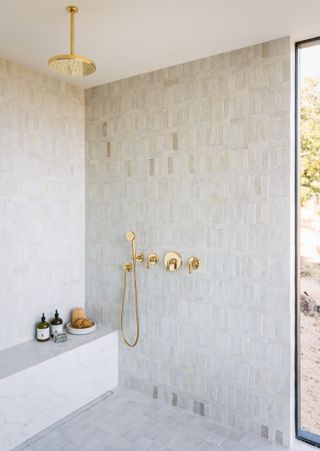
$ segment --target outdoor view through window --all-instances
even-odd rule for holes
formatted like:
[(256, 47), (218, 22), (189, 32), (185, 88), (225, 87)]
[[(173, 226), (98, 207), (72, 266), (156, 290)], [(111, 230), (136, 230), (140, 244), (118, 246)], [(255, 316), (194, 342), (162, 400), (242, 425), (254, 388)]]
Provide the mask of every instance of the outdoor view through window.
[(298, 435), (303, 438), (319, 444), (320, 440), (320, 39), (312, 42), (304, 43), (298, 46), (298, 84), (297, 89), (298, 101), (298, 177), (297, 181), (299, 190), (298, 203), (298, 245), (297, 250), (300, 279), (298, 274), (298, 321), (297, 340), (298, 370)]

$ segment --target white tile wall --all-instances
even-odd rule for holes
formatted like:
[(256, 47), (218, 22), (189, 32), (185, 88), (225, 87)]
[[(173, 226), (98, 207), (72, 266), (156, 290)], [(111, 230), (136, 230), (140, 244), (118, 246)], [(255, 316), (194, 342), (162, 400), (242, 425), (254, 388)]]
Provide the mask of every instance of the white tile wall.
[(84, 94), (82, 90), (39, 73), (0, 59), (0, 312), (1, 316), (0, 339), (0, 349), (34, 338), (34, 323), (39, 320), (42, 312), (52, 317), (55, 308), (59, 308), (64, 319), (72, 307), (84, 305)]
[[(168, 250), (178, 250), (186, 261), (190, 255), (199, 255), (202, 261), (201, 270), (190, 276), (185, 268), (176, 274), (166, 274), (162, 265), (149, 270), (139, 266), (141, 341), (135, 349), (120, 348), (120, 365), (123, 382), (129, 386), (212, 418), (218, 423), (255, 433), (272, 441), (288, 444), (290, 428), (290, 368), (292, 356), (290, 352), (289, 246), (290, 95), (290, 39), (286, 38), (99, 86), (86, 91), (86, 301), (92, 315), (113, 327), (118, 327), (122, 282), (121, 264), (130, 256), (130, 248), (125, 239), (126, 230), (136, 230), (138, 250), (158, 252), (161, 256)], [(129, 328), (134, 329), (133, 304), (131, 296)]]

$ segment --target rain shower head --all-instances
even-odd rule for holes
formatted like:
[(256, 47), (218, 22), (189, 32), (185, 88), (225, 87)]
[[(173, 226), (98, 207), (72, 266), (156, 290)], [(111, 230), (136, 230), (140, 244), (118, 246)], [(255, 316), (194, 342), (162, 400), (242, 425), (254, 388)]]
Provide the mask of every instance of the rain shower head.
[(96, 69), (95, 63), (91, 60), (80, 55), (76, 55), (62, 54), (63, 55), (58, 55), (49, 59), (49, 68), (57, 72), (61, 75), (66, 76), (84, 76), (92, 74)]
[(84, 76), (92, 74), (96, 69), (95, 62), (88, 58), (74, 53), (74, 15), (78, 13), (78, 8), (75, 6), (70, 6), (65, 9), (70, 13), (70, 54), (65, 54), (57, 55), (53, 57), (48, 60), (48, 64), (49, 68), (64, 76)]

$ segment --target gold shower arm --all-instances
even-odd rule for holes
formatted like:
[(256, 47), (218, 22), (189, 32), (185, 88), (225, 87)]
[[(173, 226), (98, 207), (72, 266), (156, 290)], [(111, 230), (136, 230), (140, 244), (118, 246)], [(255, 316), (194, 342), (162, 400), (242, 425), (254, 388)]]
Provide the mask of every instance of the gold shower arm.
[(65, 9), (70, 13), (70, 54), (73, 55), (74, 55), (74, 47), (75, 49), (74, 42), (74, 34), (75, 36), (74, 29), (74, 14), (77, 14), (78, 12), (78, 8), (75, 6), (70, 6)]

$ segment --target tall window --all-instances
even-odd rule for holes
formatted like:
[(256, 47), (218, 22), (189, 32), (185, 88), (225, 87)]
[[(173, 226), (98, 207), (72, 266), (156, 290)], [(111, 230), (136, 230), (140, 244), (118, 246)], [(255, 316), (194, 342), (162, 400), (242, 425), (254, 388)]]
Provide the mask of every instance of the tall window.
[(320, 38), (306, 41), (297, 44), (296, 49), (296, 119), (297, 175), (296, 181), (297, 191), (297, 312), (296, 395), (296, 426), (298, 438), (316, 445), (320, 445)]

